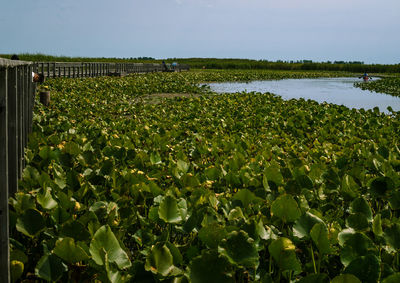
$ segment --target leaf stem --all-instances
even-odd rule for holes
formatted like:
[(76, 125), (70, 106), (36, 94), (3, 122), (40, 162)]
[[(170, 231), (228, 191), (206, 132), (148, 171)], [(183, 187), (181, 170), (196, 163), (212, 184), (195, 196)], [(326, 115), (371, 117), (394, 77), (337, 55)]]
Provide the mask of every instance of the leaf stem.
[(311, 249), (310, 247), (311, 251), (312, 260), (313, 262), (314, 271), (317, 275), (317, 270), (315, 261), (313, 249), (312, 244), (311, 245)]
[(270, 255), (269, 260), (269, 273), (271, 276), (272, 278), (272, 255)]

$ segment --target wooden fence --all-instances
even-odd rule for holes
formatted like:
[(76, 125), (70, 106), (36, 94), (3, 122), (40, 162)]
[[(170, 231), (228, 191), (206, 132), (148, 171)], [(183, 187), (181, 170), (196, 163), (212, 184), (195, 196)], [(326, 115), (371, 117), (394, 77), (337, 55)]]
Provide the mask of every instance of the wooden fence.
[(80, 63), (48, 62), (36, 62), (34, 71), (45, 76), (46, 78), (67, 77), (71, 78), (84, 77), (111, 76), (115, 75), (118, 76), (123, 76), (132, 73), (139, 73), (158, 72), (165, 71), (165, 67), (169, 71), (184, 71), (189, 70), (189, 65), (184, 64), (175, 66), (166, 63), (166, 67), (161, 64), (153, 63), (88, 63), (84, 62)]
[(9, 267), (10, 263), (9, 252), (9, 222), (8, 203), (9, 197), (14, 195), (17, 190), (18, 180), (21, 176), (25, 164), (24, 155), (24, 150), (28, 141), (28, 136), (32, 129), (32, 120), (33, 114), (34, 96), (36, 89), (35, 85), (32, 81), (32, 73), (34, 66), (33, 62), (13, 61), (0, 58), (0, 243), (0, 282), (10, 282), (10, 271)]
[(180, 71), (189, 70), (189, 65), (179, 65), (175, 66), (158, 64), (130, 63), (80, 63), (34, 62), (14, 61), (0, 58), (0, 283), (6, 283), (10, 282), (9, 216), (8, 201), (17, 192), (18, 182), (25, 166), (24, 151), (28, 141), (28, 136), (32, 130), (33, 107), (35, 100), (36, 84), (32, 82), (32, 72), (43, 74), (45, 78), (68, 77), (72, 78), (83, 77), (92, 77), (112, 75), (121, 76), (131, 73), (141, 73), (167, 71)]

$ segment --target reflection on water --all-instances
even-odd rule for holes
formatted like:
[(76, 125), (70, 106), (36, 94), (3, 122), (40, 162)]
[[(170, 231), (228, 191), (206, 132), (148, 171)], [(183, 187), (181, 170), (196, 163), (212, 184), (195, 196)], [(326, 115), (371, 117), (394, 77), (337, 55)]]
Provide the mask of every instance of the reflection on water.
[(320, 103), (325, 102), (343, 105), (350, 108), (365, 109), (371, 109), (378, 106), (381, 111), (388, 113), (387, 108), (390, 105), (394, 111), (400, 111), (400, 98), (384, 94), (371, 92), (372, 91), (362, 90), (353, 86), (354, 82), (361, 82), (356, 78), (319, 78), (317, 79), (290, 79), (271, 81), (254, 81), (247, 83), (212, 83), (208, 84), (212, 90), (219, 93), (252, 92), (270, 92), (279, 95), (284, 99), (301, 98), (314, 100)]

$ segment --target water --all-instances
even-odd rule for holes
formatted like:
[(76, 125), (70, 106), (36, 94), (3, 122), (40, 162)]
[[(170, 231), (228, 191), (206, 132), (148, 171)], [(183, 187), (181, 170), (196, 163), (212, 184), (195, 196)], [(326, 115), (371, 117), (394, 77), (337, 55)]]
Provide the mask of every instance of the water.
[(366, 90), (362, 90), (353, 86), (354, 82), (361, 82), (362, 80), (355, 78), (318, 78), (316, 79), (291, 79), (268, 81), (254, 81), (247, 83), (230, 82), (228, 83), (212, 83), (208, 84), (214, 92), (221, 93), (250, 92), (259, 92), (263, 93), (268, 92), (276, 94), (280, 96), (284, 99), (297, 99), (301, 98), (314, 100), (320, 103), (326, 102), (345, 106), (349, 108), (366, 109), (372, 109), (379, 106), (380, 111), (388, 113), (387, 108), (390, 105), (394, 111), (400, 111), (400, 98), (381, 93), (377, 93)]

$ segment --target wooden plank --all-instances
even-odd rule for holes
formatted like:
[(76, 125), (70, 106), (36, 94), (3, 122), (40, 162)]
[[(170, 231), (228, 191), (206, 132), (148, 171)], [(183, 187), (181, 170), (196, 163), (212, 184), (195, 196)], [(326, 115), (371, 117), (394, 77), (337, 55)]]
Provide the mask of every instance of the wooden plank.
[(18, 180), (20, 177), (22, 172), (23, 166), (22, 162), (23, 152), (23, 146), (22, 142), (23, 138), (23, 131), (22, 120), (23, 111), (22, 107), (23, 101), (23, 68), (19, 67), (17, 67), (17, 94), (16, 92), (17, 98), (17, 137), (18, 137), (17, 141), (17, 145), (18, 167), (17, 166)]
[(7, 104), (8, 90), (8, 72), (6, 68), (0, 68), (0, 282), (10, 282), (10, 268), (9, 245), (9, 223), (8, 200), (9, 196), (8, 191), (8, 114)]
[(8, 157), (9, 179), (9, 196), (13, 196), (17, 189), (18, 179), (18, 123), (17, 112), (18, 108), (17, 91), (17, 68), (12, 68), (8, 70), (8, 95), (7, 99), (8, 117)]

